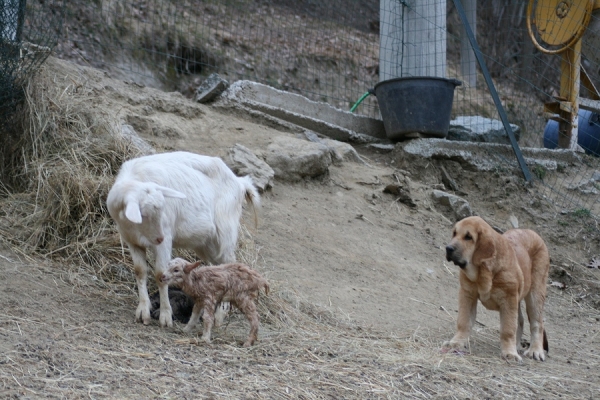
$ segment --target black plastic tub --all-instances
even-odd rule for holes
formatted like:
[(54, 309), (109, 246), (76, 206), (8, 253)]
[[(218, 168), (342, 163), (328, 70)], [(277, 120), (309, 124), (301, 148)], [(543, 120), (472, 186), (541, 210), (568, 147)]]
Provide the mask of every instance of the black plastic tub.
[(407, 135), (418, 134), (429, 137), (446, 138), (450, 122), (455, 87), (461, 85), (461, 80), (434, 77), (403, 77), (380, 82), (376, 84), (373, 90), (377, 98), (387, 137), (391, 140), (396, 141), (406, 139)]

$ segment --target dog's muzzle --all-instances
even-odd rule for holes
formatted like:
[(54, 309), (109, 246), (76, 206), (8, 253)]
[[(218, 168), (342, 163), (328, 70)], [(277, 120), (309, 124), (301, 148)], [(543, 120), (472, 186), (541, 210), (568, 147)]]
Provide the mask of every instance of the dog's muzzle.
[(460, 254), (457, 253), (455, 247), (451, 245), (447, 245), (449, 246), (446, 246), (446, 257), (447, 261), (451, 261), (455, 264), (459, 266), (461, 268), (465, 268), (467, 263), (462, 260), (460, 260)]

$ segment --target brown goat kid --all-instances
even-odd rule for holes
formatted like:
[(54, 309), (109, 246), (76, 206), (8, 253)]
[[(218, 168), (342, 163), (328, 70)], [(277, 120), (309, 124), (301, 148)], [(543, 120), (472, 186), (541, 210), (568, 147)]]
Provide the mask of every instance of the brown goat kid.
[(236, 263), (199, 267), (201, 262), (190, 263), (180, 258), (175, 258), (169, 262), (167, 271), (162, 274), (161, 283), (179, 287), (195, 301), (191, 317), (183, 331), (190, 332), (198, 322), (203, 310), (203, 340), (210, 344), (211, 331), (214, 324), (214, 314), (217, 305), (222, 302), (229, 302), (243, 312), (248, 319), (251, 327), (249, 336), (243, 346), (248, 347), (254, 344), (257, 339), (259, 324), (259, 317), (255, 303), (260, 289), (264, 288), (266, 295), (269, 291), (269, 286), (266, 280), (257, 272), (244, 264)]

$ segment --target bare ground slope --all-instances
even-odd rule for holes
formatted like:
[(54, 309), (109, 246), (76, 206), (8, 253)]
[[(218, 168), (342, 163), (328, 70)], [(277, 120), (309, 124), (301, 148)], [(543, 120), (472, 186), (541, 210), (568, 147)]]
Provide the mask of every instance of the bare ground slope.
[[(172, 330), (133, 323), (137, 298), (133, 278), (123, 287), (99, 279), (80, 266), (43, 259), (5, 247), (0, 258), (2, 305), (1, 322), (0, 393), (17, 398), (507, 398), (594, 398), (600, 396), (599, 347), (600, 311), (588, 298), (600, 274), (582, 267), (598, 249), (597, 239), (582, 238), (579, 225), (558, 225), (547, 209), (524, 205), (525, 188), (499, 205), (488, 199), (501, 181), (464, 172), (466, 194), (475, 211), (503, 229), (509, 228), (508, 215), (518, 216), (521, 226), (537, 230), (550, 244), (554, 280), (562, 277), (572, 289), (550, 288), (545, 315), (551, 352), (545, 364), (526, 360), (520, 365), (504, 363), (499, 356), (498, 316), (480, 307), (469, 356), (440, 355), (440, 344), (453, 335), (457, 306), (458, 274), (455, 266), (445, 262), (444, 251), (453, 222), (429, 201), (435, 183), (420, 177), (422, 171), (397, 171), (391, 156), (358, 148), (369, 164), (346, 162), (331, 167), (329, 176), (296, 184), (278, 183), (264, 195), (258, 230), (249, 229), (255, 266), (273, 282), (273, 295), (261, 298), (262, 326), (258, 345), (250, 349), (239, 348), (248, 326), (240, 315), (232, 315), (230, 325), (215, 331), (212, 345), (198, 344), (196, 335), (184, 335), (179, 324)], [(193, 103), (178, 94), (166, 93), (106, 78), (103, 73), (51, 59), (43, 72), (58, 85), (77, 85), (98, 111), (134, 126), (139, 134), (161, 151), (182, 149), (222, 157), (237, 142), (260, 154), (275, 136), (293, 135), (264, 122)], [(395, 180), (394, 173), (408, 177), (411, 196), (417, 205), (412, 209), (381, 189)], [(562, 240), (565, 232), (578, 240)]]

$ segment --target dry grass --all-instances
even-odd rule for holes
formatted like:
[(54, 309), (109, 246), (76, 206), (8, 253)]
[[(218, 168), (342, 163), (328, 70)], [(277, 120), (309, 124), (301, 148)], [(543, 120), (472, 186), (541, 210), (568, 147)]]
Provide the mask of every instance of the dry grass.
[(64, 86), (51, 82), (52, 77), (42, 75), (31, 81), (26, 89), (26, 105), (23, 113), (22, 132), (18, 153), (20, 157), (15, 157), (2, 165), (3, 176), (11, 176), (12, 188), (2, 200), (2, 218), (0, 222), (0, 239), (11, 245), (23, 255), (38, 254), (52, 258), (58, 257), (63, 262), (87, 265), (104, 279), (110, 282), (117, 275), (122, 275), (121, 264), (114, 261), (121, 257), (119, 238), (114, 229), (105, 206), (105, 199), (116, 172), (125, 160), (143, 154), (141, 150), (128, 137), (121, 135), (121, 126), (114, 118), (98, 109), (92, 101), (93, 91), (74, 81)]
[[(4, 355), (0, 368), (0, 382), (6, 395), (40, 398), (251, 398), (265, 399), (284, 398), (312, 399), (333, 398), (388, 398), (435, 399), (484, 398), (587, 398), (600, 390), (595, 374), (584, 376), (576, 356), (586, 347), (575, 341), (566, 343), (574, 349), (573, 363), (558, 362), (551, 357), (547, 363), (526, 362), (520, 366), (508, 364), (498, 357), (497, 333), (496, 329), (481, 329), (474, 342), (480, 356), (440, 355), (438, 339), (421, 330), (400, 336), (360, 326), (348, 320), (341, 320), (330, 313), (314, 306), (277, 282), (272, 282), (272, 295), (259, 297), (261, 324), (258, 344), (248, 349), (239, 347), (247, 333), (247, 321), (239, 314), (233, 314), (228, 325), (215, 331), (213, 343), (208, 346), (195, 335), (187, 335), (179, 330), (184, 326), (177, 323), (175, 330), (160, 329), (156, 326), (145, 327), (132, 321), (135, 300), (133, 296), (114, 296), (83, 273), (73, 281), (73, 272), (65, 273), (39, 262), (25, 269), (17, 263), (9, 273), (18, 271), (43, 289), (31, 289), (32, 296), (16, 306), (10, 305), (0, 313), (0, 328), (5, 339), (0, 346)], [(60, 318), (48, 318), (47, 311), (64, 301), (65, 296), (82, 307), (64, 305)], [(597, 365), (597, 358), (593, 354), (588, 365)], [(0, 287), (4, 292), (10, 284), (2, 280)], [(97, 312), (89, 315), (92, 306)]]
[[(399, 398), (432, 399), (487, 398), (586, 398), (600, 390), (598, 383), (580, 375), (580, 366), (554, 362), (510, 366), (497, 356), (498, 349), (489, 343), (497, 342), (496, 332), (487, 329), (479, 333), (478, 347), (485, 346), (484, 356), (463, 357), (439, 354), (437, 340), (417, 331), (403, 337), (344, 322), (317, 308), (275, 282), (272, 296), (260, 296), (261, 330), (258, 344), (248, 349), (239, 347), (247, 332), (247, 323), (241, 315), (234, 314), (229, 325), (215, 332), (213, 343), (209, 345), (180, 331), (178, 323), (175, 331), (143, 326), (123, 317), (133, 315), (133, 301), (118, 301), (90, 284), (84, 291), (76, 290), (77, 303), (97, 305), (104, 312), (88, 316), (74, 307), (66, 308), (60, 320), (46, 319), (42, 310), (21, 313), (9, 308), (0, 315), (3, 335), (18, 340), (16, 348), (5, 348), (7, 341), (0, 345), (6, 358), (0, 367), (0, 378), (5, 394), (57, 398), (255, 398), (262, 399), (287, 398), (310, 399), (335, 398)], [(25, 272), (33, 282), (43, 276), (58, 279), (62, 276), (55, 271), (33, 268)], [(61, 284), (54, 288), (58, 296), (72, 291), (71, 285)], [(28, 337), (27, 332), (37, 333)]]

